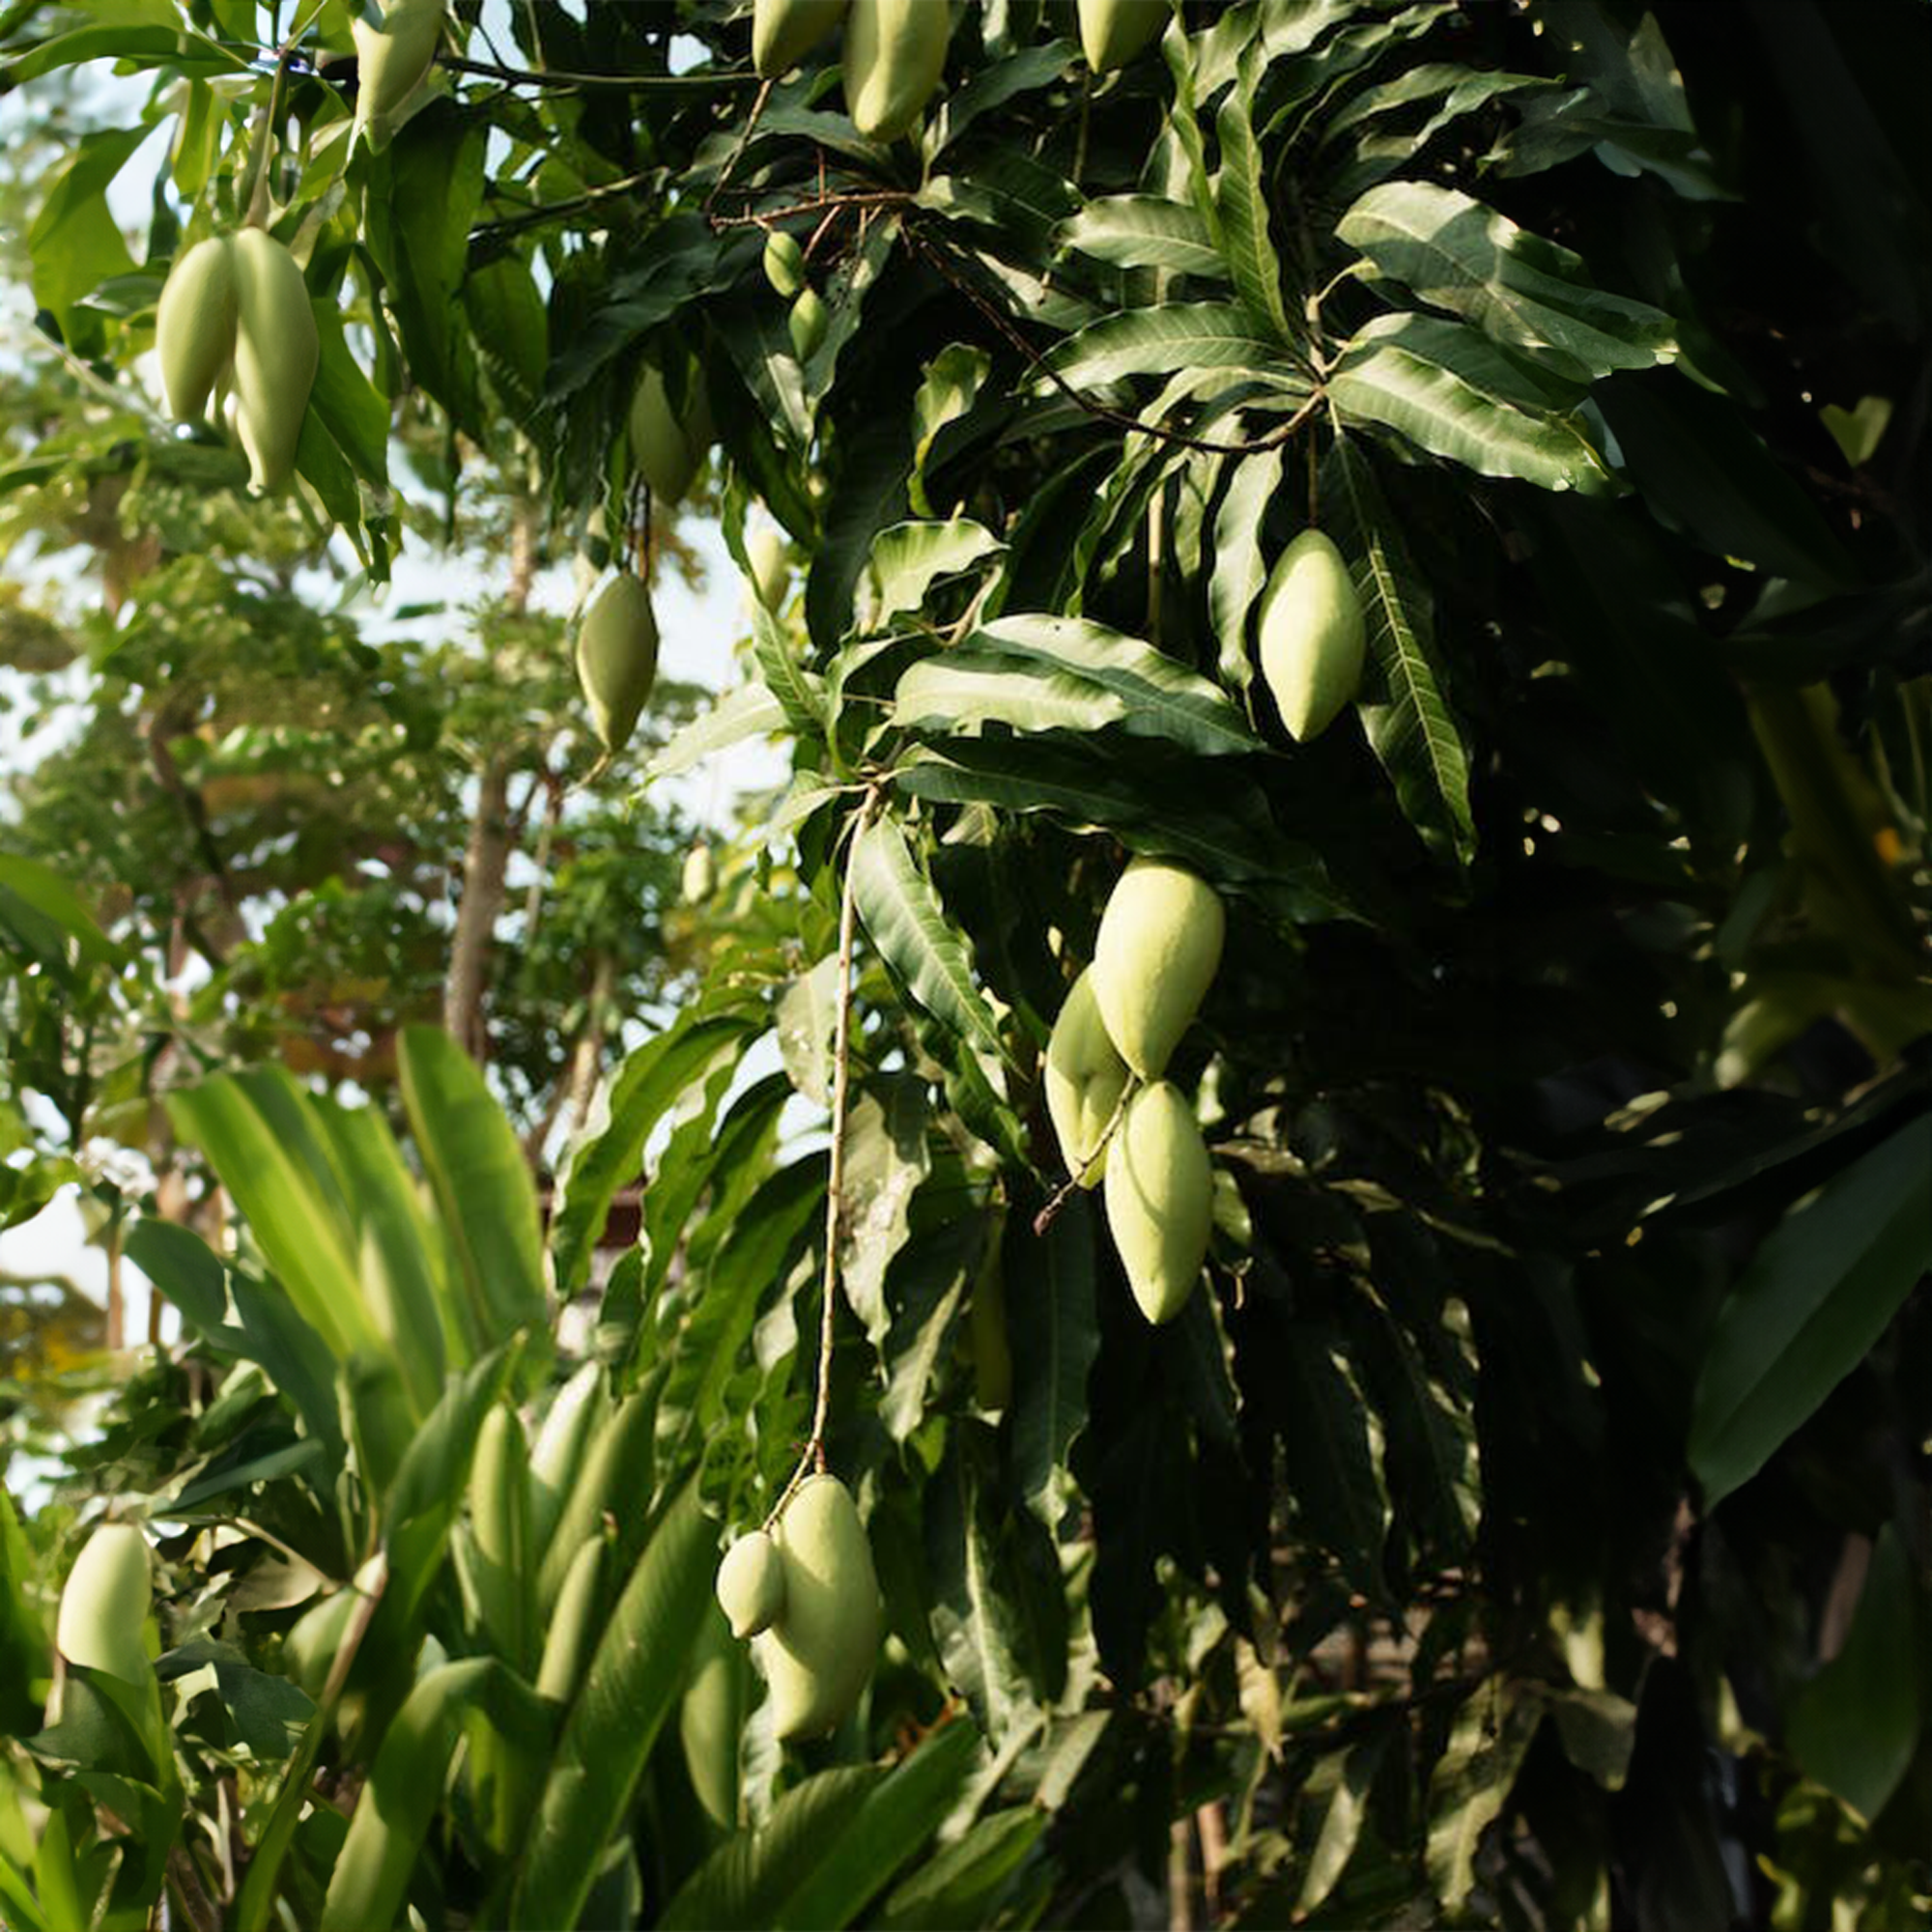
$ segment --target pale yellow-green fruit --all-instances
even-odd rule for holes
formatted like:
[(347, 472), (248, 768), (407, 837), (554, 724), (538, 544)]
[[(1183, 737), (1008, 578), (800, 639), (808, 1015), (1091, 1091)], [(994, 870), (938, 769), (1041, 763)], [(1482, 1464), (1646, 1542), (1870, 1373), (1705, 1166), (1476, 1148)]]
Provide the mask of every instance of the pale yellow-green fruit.
[(823, 299), (812, 288), (802, 289), (793, 302), (788, 317), (788, 330), (795, 354), (801, 363), (810, 360), (823, 343), (829, 325), (830, 313)]
[(235, 389), (241, 439), (251, 465), (251, 482), (260, 493), (279, 489), (291, 474), (319, 358), (320, 343), (303, 275), (287, 248), (264, 230), (250, 227), (239, 231), (230, 241), (237, 294), (238, 324), (235, 355)]
[(703, 401), (701, 383), (696, 384), (687, 415), (682, 419), (673, 408), (661, 370), (647, 363), (640, 373), (628, 414), (628, 433), (634, 465), (659, 502), (668, 505), (682, 499), (696, 476), (711, 437), (708, 411)]
[(96, 1529), (78, 1555), (63, 1589), (57, 1617), (56, 1647), (69, 1663), (97, 1670), (132, 1685), (144, 1682), (152, 1669), (143, 1639), (143, 1626), (151, 1605), (152, 1577), (148, 1542), (136, 1526), (110, 1522)]
[(836, 28), (847, 0), (755, 0), (753, 24), (753, 54), (755, 71), (761, 78), (774, 79), (790, 71)]
[(614, 753), (629, 741), (654, 684), (660, 638), (647, 589), (639, 578), (621, 572), (593, 599), (581, 623), (575, 655), (578, 674), (597, 737), (608, 753)]
[(693, 847), (687, 855), (682, 868), (681, 881), (682, 895), (687, 903), (698, 904), (709, 898), (715, 888), (715, 868), (709, 845), (700, 842)]
[(1172, 1082), (1159, 1081), (1139, 1093), (1129, 1101), (1107, 1160), (1103, 1198), (1109, 1229), (1138, 1306), (1151, 1323), (1166, 1323), (1180, 1313), (1201, 1273), (1211, 1227), (1213, 1189), (1211, 1165), (1191, 1106)]
[(443, 0), (395, 0), (384, 8), (380, 26), (370, 24), (358, 14), (352, 14), (351, 30), (357, 55), (358, 72), (356, 125), (365, 129), (370, 147), (379, 153), (394, 138), (396, 111), (414, 94), (432, 67), (443, 26), (445, 11)]
[(751, 529), (746, 540), (747, 560), (751, 568), (754, 593), (766, 609), (776, 611), (781, 607), (789, 584), (789, 571), (784, 539), (780, 531), (768, 525), (761, 524)]
[(178, 420), (187, 421), (202, 416), (213, 386), (229, 366), (235, 352), (238, 305), (236, 281), (229, 237), (205, 239), (175, 259), (157, 303), (156, 335), (161, 377), (170, 411)]
[(1324, 533), (1310, 527), (1292, 542), (1273, 567), (1261, 599), (1259, 620), (1260, 660), (1264, 677), (1288, 731), (1300, 743), (1323, 731), (1359, 690), (1365, 659), (1366, 628), (1363, 607), (1340, 552)]
[(1087, 1189), (1099, 1185), (1107, 1160), (1101, 1142), (1130, 1075), (1103, 1022), (1089, 968), (1080, 975), (1066, 994), (1049, 1039), (1044, 1065), (1044, 1088), (1048, 1111), (1067, 1168)]
[(1083, 50), (1091, 68), (1097, 72), (1111, 71), (1128, 63), (1158, 38), (1171, 14), (1170, 0), (1079, 0), (1078, 16)]
[(1105, 1029), (1124, 1062), (1144, 1079), (1158, 1079), (1198, 1009), (1219, 964), (1225, 934), (1225, 914), (1215, 892), (1190, 870), (1165, 862), (1138, 858), (1122, 872), (1103, 912), (1089, 976)]
[(778, 295), (788, 299), (797, 295), (806, 283), (806, 262), (803, 248), (794, 237), (781, 230), (773, 230), (768, 237), (762, 258), (762, 266), (768, 281)]
[(785, 1565), (772, 1535), (756, 1529), (735, 1540), (721, 1562), (716, 1581), (716, 1597), (735, 1637), (748, 1638), (769, 1630), (785, 1612)]
[(782, 1742), (820, 1735), (835, 1728), (855, 1707), (875, 1662), (885, 1625), (871, 1550), (851, 1495), (835, 1476), (810, 1477), (792, 1497), (772, 1532), (784, 1565), (784, 1612), (753, 1644), (770, 1689), (776, 1734)]
[(844, 40), (843, 87), (848, 111), (860, 133), (869, 139), (889, 142), (907, 132), (917, 121), (943, 75), (950, 35), (950, 8), (940, 0), (852, 0)]

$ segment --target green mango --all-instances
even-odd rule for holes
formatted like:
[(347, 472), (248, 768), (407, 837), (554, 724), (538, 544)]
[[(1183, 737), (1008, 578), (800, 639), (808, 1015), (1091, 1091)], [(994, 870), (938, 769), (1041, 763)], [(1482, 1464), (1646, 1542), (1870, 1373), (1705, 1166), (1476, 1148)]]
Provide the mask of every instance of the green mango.
[(1259, 621), (1260, 659), (1264, 677), (1288, 731), (1298, 742), (1308, 742), (1327, 727), (1359, 689), (1366, 656), (1366, 622), (1362, 604), (1340, 551), (1324, 533), (1310, 527), (1295, 538), (1277, 560), (1262, 595)]
[(237, 297), (237, 329), (234, 369), (239, 429), (243, 448), (250, 462), (252, 487), (265, 494), (280, 489), (294, 469), (297, 449), (320, 356), (320, 342), (304, 277), (288, 249), (262, 228), (240, 229), (230, 243)]
[(628, 414), (628, 434), (633, 462), (659, 503), (670, 506), (680, 500), (690, 489), (711, 440), (708, 408), (703, 404), (701, 382), (694, 381), (690, 409), (682, 418), (672, 407), (662, 371), (647, 362), (640, 373)]
[(772, 1536), (760, 1528), (738, 1538), (724, 1554), (716, 1581), (716, 1596), (735, 1637), (745, 1639), (768, 1630), (785, 1613), (785, 1569), (780, 1550)]
[(1144, 1079), (1158, 1079), (1195, 1015), (1218, 967), (1225, 936), (1225, 914), (1215, 892), (1190, 870), (1165, 862), (1136, 858), (1121, 876), (1103, 912), (1089, 975), (1104, 1026), (1122, 1059)]
[(659, 636), (648, 593), (640, 579), (622, 572), (608, 584), (586, 611), (580, 628), (575, 657), (579, 677), (598, 739), (608, 753), (614, 753), (629, 741), (655, 682)]
[(352, 11), (351, 31), (357, 54), (358, 89), (355, 124), (365, 131), (371, 150), (381, 153), (394, 137), (396, 112), (415, 92), (431, 70), (442, 32), (445, 11), (443, 0), (394, 0), (384, 9), (381, 25), (373, 25)]
[(760, 77), (774, 80), (791, 70), (837, 27), (848, 0), (755, 0), (753, 22), (753, 54), (754, 69)]
[(782, 608), (790, 582), (784, 537), (776, 527), (760, 523), (747, 534), (746, 549), (754, 593), (767, 610), (776, 611)]
[(861, 135), (887, 143), (907, 132), (917, 121), (943, 75), (951, 30), (950, 7), (942, 0), (852, 0), (844, 43), (843, 83), (847, 109)]
[(1066, 994), (1050, 1037), (1044, 1063), (1045, 1098), (1065, 1162), (1085, 1188), (1098, 1186), (1107, 1159), (1101, 1141), (1131, 1074), (1102, 1021), (1090, 969), (1082, 972)]
[(710, 897), (715, 888), (715, 869), (710, 847), (701, 841), (693, 846), (686, 857), (681, 875), (682, 896), (688, 904), (699, 904)]
[(156, 308), (156, 340), (164, 390), (172, 414), (185, 422), (203, 416), (212, 389), (233, 361), (239, 302), (229, 237), (207, 238), (174, 259)]
[(56, 1648), (69, 1663), (102, 1672), (128, 1684), (140, 1685), (153, 1673), (142, 1634), (151, 1607), (152, 1577), (148, 1541), (137, 1527), (124, 1523), (104, 1523), (95, 1530), (74, 1562), (63, 1589), (57, 1614)]
[(784, 1566), (784, 1611), (777, 1623), (753, 1640), (753, 1650), (767, 1678), (778, 1739), (787, 1741), (821, 1735), (835, 1728), (855, 1707), (874, 1665), (884, 1631), (883, 1609), (869, 1545), (850, 1493), (835, 1476), (820, 1474), (808, 1479), (791, 1498), (771, 1533)]
[(793, 303), (788, 316), (788, 331), (796, 356), (801, 363), (809, 361), (822, 344), (829, 327), (830, 313), (823, 299), (813, 289), (807, 287), (800, 292)]
[(1174, 1084), (1161, 1080), (1139, 1092), (1129, 1102), (1108, 1157), (1103, 1197), (1109, 1229), (1138, 1306), (1151, 1323), (1163, 1324), (1179, 1315), (1200, 1275), (1211, 1229), (1213, 1191), (1212, 1168), (1192, 1108)]
[(796, 296), (806, 284), (807, 274), (804, 250), (795, 238), (782, 230), (775, 229), (768, 234), (762, 259), (762, 266), (768, 281), (779, 297), (788, 299)]
[(1083, 50), (1091, 68), (1096, 72), (1109, 72), (1127, 64), (1157, 39), (1172, 14), (1170, 0), (1079, 0), (1078, 16)]

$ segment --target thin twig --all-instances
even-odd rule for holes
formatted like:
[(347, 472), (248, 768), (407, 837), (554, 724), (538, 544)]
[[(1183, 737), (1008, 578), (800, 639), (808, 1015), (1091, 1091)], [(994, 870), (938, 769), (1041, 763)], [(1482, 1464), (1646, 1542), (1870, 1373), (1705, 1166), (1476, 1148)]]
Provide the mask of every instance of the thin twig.
[(1082, 1187), (1081, 1177), (1107, 1149), (1129, 1101), (1141, 1084), (1137, 1076), (1130, 1075), (1123, 1088), (1112, 1115), (1091, 1152), (1079, 1162), (1078, 1169), (1049, 1199), (1034, 1219), (1033, 1228), (1036, 1236), (1044, 1236), (1069, 1198)]
[(733, 171), (749, 148), (776, 82), (774, 78), (765, 78), (735, 145), (703, 206), (703, 213), (708, 216), (719, 196), (724, 192)]
[[(848, 850), (841, 898), (838, 961), (838, 992), (834, 1049), (834, 1082), (817, 1382), (810, 1435), (792, 1474), (763, 1523), (768, 1532), (809, 1473), (822, 1473), (825, 1467), (824, 1439), (828, 1420), (838, 1279), (838, 1247), (842, 1216), (843, 1162), (849, 1091), (851, 1012), (853, 1004), (852, 966), (856, 934), (855, 865)], [(881, 793), (875, 785), (852, 826), (852, 850), (878, 809)]]
[(629, 75), (596, 74), (559, 71), (541, 72), (444, 54), (438, 63), (452, 71), (514, 84), (557, 89), (619, 89), (631, 92), (641, 92), (738, 87), (757, 82), (757, 75), (748, 72), (674, 75)]

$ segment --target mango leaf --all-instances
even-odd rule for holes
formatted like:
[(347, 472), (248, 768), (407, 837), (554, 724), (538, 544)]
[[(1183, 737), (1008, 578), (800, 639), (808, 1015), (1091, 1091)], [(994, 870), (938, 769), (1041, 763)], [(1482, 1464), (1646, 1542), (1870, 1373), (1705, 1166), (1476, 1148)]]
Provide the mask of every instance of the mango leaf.
[(927, 1110), (925, 1082), (912, 1074), (877, 1076), (858, 1096), (848, 1115), (845, 1137), (839, 1263), (840, 1279), (848, 1303), (863, 1321), (875, 1348), (882, 1342), (891, 1322), (884, 1288), (887, 1270), (908, 1236), (911, 1201), (932, 1165), (926, 1145)]
[(764, 1932), (776, 1922), (783, 1902), (810, 1873), (827, 1845), (838, 1841), (867, 1797), (889, 1775), (875, 1766), (847, 1766), (815, 1774), (784, 1792), (759, 1829), (737, 1832), (702, 1863), (667, 1906), (659, 1922), (662, 1932)]
[(341, 311), (332, 298), (311, 298), (310, 306), (317, 327), (320, 355), (309, 406), (359, 478), (380, 489), (387, 486), (387, 451), (391, 409), (368, 379), (346, 342)]
[(794, 980), (780, 999), (777, 1013), (777, 1039), (781, 1063), (795, 1090), (819, 1106), (829, 1106), (832, 1052), (835, 1039), (838, 998), (838, 959), (836, 953), (827, 955)]
[(567, 1155), (559, 1180), (551, 1238), (558, 1293), (566, 1298), (580, 1292), (588, 1277), (594, 1246), (618, 1187), (640, 1177), (646, 1141), (662, 1117), (692, 1085), (719, 1064), (741, 1053), (753, 1026), (738, 1016), (709, 1016), (690, 1008), (660, 1036), (633, 1051), (600, 1090)]
[(548, 1316), (540, 1220), (534, 1185), (516, 1134), (475, 1065), (455, 1041), (438, 1027), (405, 1028), (399, 1043), (399, 1075), (404, 1103), (449, 1237), (464, 1269), (488, 1347), (520, 1328), (546, 1326)]
[(1237, 369), (1260, 380), (1304, 382), (1300, 371), (1282, 361), (1282, 347), (1251, 319), (1244, 308), (1234, 304), (1181, 302), (1121, 311), (1093, 324), (1056, 346), (1047, 358), (1047, 366), (1074, 387), (1102, 387), (1138, 375), (1167, 375), (1219, 368)]
[(1121, 195), (1095, 198), (1062, 225), (1056, 237), (1061, 245), (1120, 267), (1154, 269), (1225, 280), (1229, 270), (1201, 215), (1191, 205), (1149, 195)]
[(1429, 1792), (1428, 1872), (1439, 1898), (1452, 1913), (1459, 1910), (1475, 1886), (1475, 1858), (1485, 1830), (1499, 1816), (1544, 1714), (1540, 1699), (1513, 1696), (1497, 1679), (1462, 1706), (1444, 1754), (1435, 1766)]
[(1042, 1807), (1022, 1804), (981, 1818), (954, 1841), (936, 1850), (892, 1890), (874, 1922), (880, 1932), (948, 1932), (951, 1927), (998, 1923), (998, 1907), (1011, 1880), (1045, 1829), (1048, 1817)]
[(866, 1907), (931, 1836), (955, 1804), (980, 1750), (980, 1738), (972, 1723), (956, 1718), (926, 1737), (912, 1753), (865, 1792), (848, 1824), (821, 1849), (820, 1855), (778, 1903), (769, 1922), (776, 1932), (838, 1932), (858, 1919)]
[(1006, 546), (982, 525), (968, 517), (955, 517), (946, 521), (895, 523), (880, 532), (872, 545), (870, 567), (878, 596), (877, 618), (887, 622), (896, 613), (919, 611), (933, 582), (970, 570), (1005, 551)]
[(1359, 198), (1337, 224), (1337, 238), (1368, 258), (1378, 275), (1404, 284), (1423, 300), (1461, 315), (1497, 341), (1551, 353), (1572, 375), (1593, 378), (1616, 369), (1642, 368), (1673, 358), (1676, 347), (1671, 317), (1646, 303), (1600, 291), (1589, 283), (1579, 255), (1529, 233), (1462, 191), (1406, 180), (1380, 185)]
[(1749, 1480), (1868, 1352), (1918, 1282), (1932, 1266), (1932, 1193), (1924, 1184), (1932, 1167), (1932, 1117), (1920, 1117), (1901, 1128), (1793, 1209), (1763, 1242), (1719, 1313), (1694, 1396), (1687, 1455), (1710, 1508)]
[(709, 710), (677, 730), (650, 760), (644, 774), (648, 781), (681, 773), (722, 750), (750, 737), (773, 735), (785, 727), (788, 718), (781, 702), (765, 685), (753, 681), (725, 694)]
[(810, 739), (821, 738), (826, 734), (827, 713), (823, 677), (806, 669), (800, 661), (797, 642), (761, 603), (755, 603), (753, 611), (753, 652), (763, 683), (781, 712), (785, 724), (794, 734)]
[(1085, 1195), (1068, 1198), (1043, 1236), (1034, 1236), (1030, 1228), (1009, 1225), (1001, 1258), (1006, 1275), (1005, 1302), (1013, 1368), (1011, 1417), (1013, 1476), (1020, 1494), (1052, 1529), (1057, 1527), (1072, 1482), (1067, 1472), (1068, 1452), (1088, 1420), (1087, 1378), (1099, 1350), (1093, 1207)]
[(1905, 1775), (1916, 1749), (1928, 1687), (1918, 1603), (1910, 1555), (1894, 1524), (1888, 1523), (1880, 1530), (1843, 1647), (1798, 1691), (1789, 1716), (1788, 1742), (1808, 1776), (1838, 1795), (1866, 1821), (1875, 1820)]
[(1492, 359), (1489, 346), (1477, 332), (1465, 327), (1425, 343), (1366, 331), (1347, 347), (1329, 381), (1328, 394), (1345, 423), (1374, 423), (1392, 429), (1419, 447), (1489, 476), (1523, 479), (1546, 489), (1602, 493), (1613, 487), (1607, 470), (1580, 428), (1559, 416), (1526, 410), (1479, 385), (1474, 374)]
[(974, 631), (966, 641), (970, 648), (994, 651), (1059, 676), (1075, 678), (1113, 696), (1122, 708), (1122, 727), (1138, 734), (1163, 737), (1187, 750), (1208, 756), (1248, 753), (1261, 748), (1237, 707), (1217, 687), (1149, 643), (1084, 619), (1041, 614), (1006, 615)]
[(997, 1024), (974, 980), (968, 943), (949, 920), (933, 885), (918, 864), (898, 824), (882, 816), (861, 827), (848, 861), (858, 915), (875, 948), (927, 1011), (979, 1048), (1003, 1060), (1008, 1056)]
[(1358, 704), (1366, 735), (1394, 785), (1401, 809), (1426, 843), (1466, 865), (1474, 854), (1476, 837), (1470, 801), (1467, 753), (1446, 699), (1435, 653), (1432, 599), (1406, 554), (1366, 455), (1350, 438), (1338, 438), (1321, 474), (1330, 530), (1349, 563), (1367, 619), (1371, 674)]
[(110, 277), (130, 273), (136, 267), (105, 195), (148, 135), (147, 126), (84, 133), (75, 141), (71, 159), (58, 175), (34, 218), (27, 236), (34, 301), (55, 318), (65, 339), (73, 339), (77, 326), (73, 308)]
[(167, 1094), (166, 1105), (177, 1134), (205, 1151), (300, 1317), (340, 1362), (357, 1348), (381, 1346), (363, 1298), (352, 1243), (355, 1223), (306, 1096), (283, 1068), (218, 1077)]
[(1278, 447), (1249, 455), (1235, 465), (1215, 519), (1213, 533), (1213, 566), (1208, 587), (1208, 603), (1219, 643), (1218, 666), (1222, 678), (1237, 690), (1244, 690), (1255, 676), (1247, 640), (1248, 618), (1266, 582), (1267, 568), (1261, 542), (1263, 521), (1282, 483), (1285, 450)]
[(1283, 295), (1281, 265), (1268, 233), (1269, 195), (1264, 177), (1261, 153), (1250, 116), (1267, 59), (1264, 44), (1255, 41), (1242, 55), (1236, 84), (1227, 94), (1218, 112), (1216, 125), (1221, 165), (1213, 186), (1222, 243), (1241, 303), (1282, 344), (1293, 341)]
[(704, 1516), (695, 1479), (687, 1482), (664, 1510), (612, 1611), (557, 1745), (511, 1893), (506, 1920), (513, 1929), (576, 1925), (601, 1864), (604, 1849), (628, 1814), (651, 1747), (684, 1685), (689, 1659), (709, 1604), (716, 1560), (716, 1526)]
[(21, 900), (74, 945), (79, 958), (91, 964), (119, 966), (126, 958), (125, 951), (108, 938), (60, 873), (42, 862), (15, 853), (0, 852), (0, 889)]

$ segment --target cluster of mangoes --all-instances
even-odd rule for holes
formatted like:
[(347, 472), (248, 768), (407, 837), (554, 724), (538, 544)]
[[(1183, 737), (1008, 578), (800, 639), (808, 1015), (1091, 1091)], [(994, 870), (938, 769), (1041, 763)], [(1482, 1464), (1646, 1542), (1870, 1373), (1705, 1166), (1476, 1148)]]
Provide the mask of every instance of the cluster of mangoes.
[(1151, 1323), (1164, 1323), (1179, 1316), (1199, 1278), (1212, 1223), (1212, 1171), (1192, 1105), (1164, 1072), (1218, 969), (1225, 934), (1225, 914), (1216, 894), (1191, 870), (1166, 862), (1136, 858), (1119, 879), (1102, 915), (1093, 963), (1074, 980), (1048, 1041), (1044, 1078), (1047, 1108), (1069, 1171), (1086, 1187), (1101, 1186), (1109, 1230), (1137, 1303)]
[(751, 1639), (769, 1687), (776, 1735), (781, 1742), (819, 1736), (837, 1727), (853, 1710), (872, 1669), (883, 1634), (883, 1607), (869, 1545), (851, 1493), (836, 1476), (819, 1472), (798, 1486), (768, 1529), (753, 1530), (732, 1543), (720, 1567), (715, 1590), (734, 1637)]
[(753, 28), (753, 64), (759, 75), (775, 79), (793, 68), (844, 19), (841, 70), (847, 111), (860, 133), (869, 139), (890, 142), (907, 132), (916, 123), (942, 77), (950, 37), (950, 7), (927, 0), (755, 0)]
[(156, 343), (167, 404), (179, 421), (201, 419), (216, 387), (234, 392), (236, 423), (257, 491), (279, 490), (292, 471), (320, 355), (319, 336), (302, 272), (286, 247), (261, 227), (245, 226), (231, 234), (204, 239), (178, 256), (163, 286), (156, 313)]

